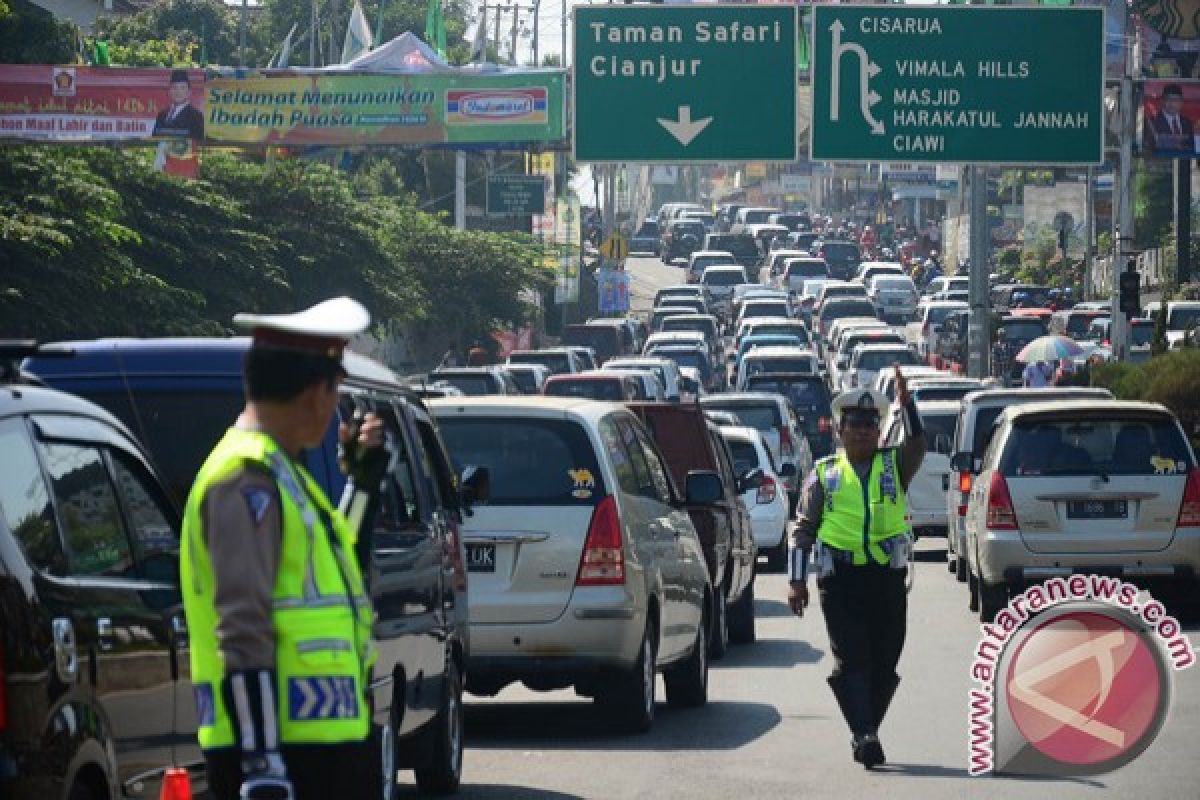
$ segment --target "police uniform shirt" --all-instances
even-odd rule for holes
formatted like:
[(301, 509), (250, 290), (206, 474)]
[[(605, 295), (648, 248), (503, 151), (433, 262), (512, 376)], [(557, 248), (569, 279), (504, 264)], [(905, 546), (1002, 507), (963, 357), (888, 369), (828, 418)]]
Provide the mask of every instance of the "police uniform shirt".
[[(814, 467), (802, 487), (797, 507), (797, 522), (789, 536), (792, 549), (808, 550), (816, 540), (822, 517), (824, 505), (824, 491), (818, 476), (818, 469)], [(902, 487), (907, 492), (910, 482), (920, 467), (926, 451), (926, 438), (923, 432), (916, 435), (907, 435), (898, 448), (897, 466)], [(861, 483), (869, 477), (874, 458), (872, 453), (872, 458), (852, 465)]]
[(228, 672), (256, 669), (274, 669), (276, 648), (273, 620), (273, 591), (282, 555), (282, 527), (279, 489), (270, 473), (249, 465), (211, 487), (205, 497), (201, 509), (204, 535), (215, 578), (214, 605), (218, 615), (217, 640)]

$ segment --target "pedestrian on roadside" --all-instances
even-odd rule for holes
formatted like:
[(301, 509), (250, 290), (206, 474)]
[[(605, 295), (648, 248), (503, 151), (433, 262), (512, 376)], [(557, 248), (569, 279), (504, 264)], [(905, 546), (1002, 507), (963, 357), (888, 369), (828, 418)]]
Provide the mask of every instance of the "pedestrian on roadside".
[(871, 387), (842, 392), (832, 404), (844, 449), (816, 463), (804, 485), (797, 510), (798, 518), (790, 540), (788, 604), (795, 615), (802, 617), (810, 599), (806, 581), (811, 550), (822, 609), (835, 665), (828, 681), (852, 734), (852, 757), (869, 770), (886, 761), (878, 732), (900, 680), (896, 670), (906, 637), (906, 579), (911, 548), (907, 511), (907, 490), (923, 459), (927, 440), (914, 402), (899, 367), (895, 367), (896, 399), (901, 408), (905, 438), (901, 446), (878, 447), (880, 416), (889, 408), (886, 396)]
[(341, 506), (357, 510), (353, 522), (333, 505), (300, 460), (303, 451), (321, 444), (338, 407), (338, 387), (345, 376), (341, 357), (349, 338), (368, 328), (368, 311), (350, 298), (336, 298), (294, 315), (235, 315), (234, 324), (253, 331), (244, 364), (245, 408), (202, 465), (186, 503), (180, 552), (181, 585), (188, 632), (199, 741), (205, 757), (210, 793), (218, 800), (316, 800), (377, 798), (382, 779), (378, 745), (369, 741), (372, 702), (368, 693), (372, 612), (355, 550), (358, 525), (370, 516), (388, 461), (381, 420), (372, 414), (339, 426), (340, 460), (350, 479)]
[(443, 356), (439, 364), (439, 368), (456, 367), (460, 365), (457, 351), (453, 348), (449, 348)]
[(467, 354), (467, 366), (484, 366), (490, 363), (490, 359), (488, 354), (479, 340), (475, 340), (472, 345)]
[(997, 339), (992, 348), (991, 375), (1000, 381), (1002, 385), (1006, 385), (1011, 371), (1011, 364), (1014, 353), (1012, 344), (1008, 339), (1006, 329), (1002, 327), (997, 330)]
[(1048, 363), (1043, 360), (1029, 363), (1024, 369), (1023, 374), (1023, 384), (1025, 388), (1046, 388), (1054, 373), (1053, 369)]

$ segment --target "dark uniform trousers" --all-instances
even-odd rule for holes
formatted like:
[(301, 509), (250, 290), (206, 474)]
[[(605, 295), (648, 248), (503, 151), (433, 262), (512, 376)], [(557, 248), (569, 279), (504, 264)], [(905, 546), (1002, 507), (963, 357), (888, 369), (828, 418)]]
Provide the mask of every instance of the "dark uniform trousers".
[(818, 580), (820, 601), (836, 666), (828, 680), (852, 732), (858, 735), (875, 732), (881, 723), (899, 682), (896, 669), (905, 640), (907, 594), (905, 584), (906, 570), (871, 564), (861, 567), (835, 561), (833, 573)]
[[(367, 741), (335, 744), (283, 745), (281, 751), (295, 794), (295, 800), (378, 800), (382, 795), (381, 752), (379, 738), (372, 736)], [(238, 800), (242, 780), (241, 761), (242, 755), (239, 749), (233, 747), (205, 750), (210, 793), (214, 800)]]

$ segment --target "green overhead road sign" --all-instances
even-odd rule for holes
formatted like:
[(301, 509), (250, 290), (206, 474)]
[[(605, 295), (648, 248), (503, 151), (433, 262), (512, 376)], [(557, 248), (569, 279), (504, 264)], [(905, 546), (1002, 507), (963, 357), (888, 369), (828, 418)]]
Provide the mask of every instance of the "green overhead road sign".
[(541, 176), (492, 175), (487, 177), (486, 192), (486, 210), (488, 215), (529, 215), (545, 213), (545, 178)]
[(1100, 7), (1043, 8), (1033, 7), (944, 7), (816, 5), (814, 11), (812, 79), (813, 101), (810, 148), (812, 160), (1081, 165), (1101, 163), (1103, 152), (1104, 17)]
[(574, 10), (574, 139), (576, 160), (583, 162), (693, 163), (719, 161), (792, 161), (796, 156), (797, 32), (795, 8), (791, 6), (728, 6), (698, 5), (579, 5)]

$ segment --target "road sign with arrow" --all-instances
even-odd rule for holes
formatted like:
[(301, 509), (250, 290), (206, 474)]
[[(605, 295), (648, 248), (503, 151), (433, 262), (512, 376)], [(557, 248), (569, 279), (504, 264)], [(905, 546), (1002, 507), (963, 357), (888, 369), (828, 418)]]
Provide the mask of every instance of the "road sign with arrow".
[(580, 5), (575, 7), (574, 44), (574, 139), (576, 160), (587, 162), (696, 163), (720, 161), (792, 161), (796, 156), (797, 26), (794, 5), (689, 5)]

